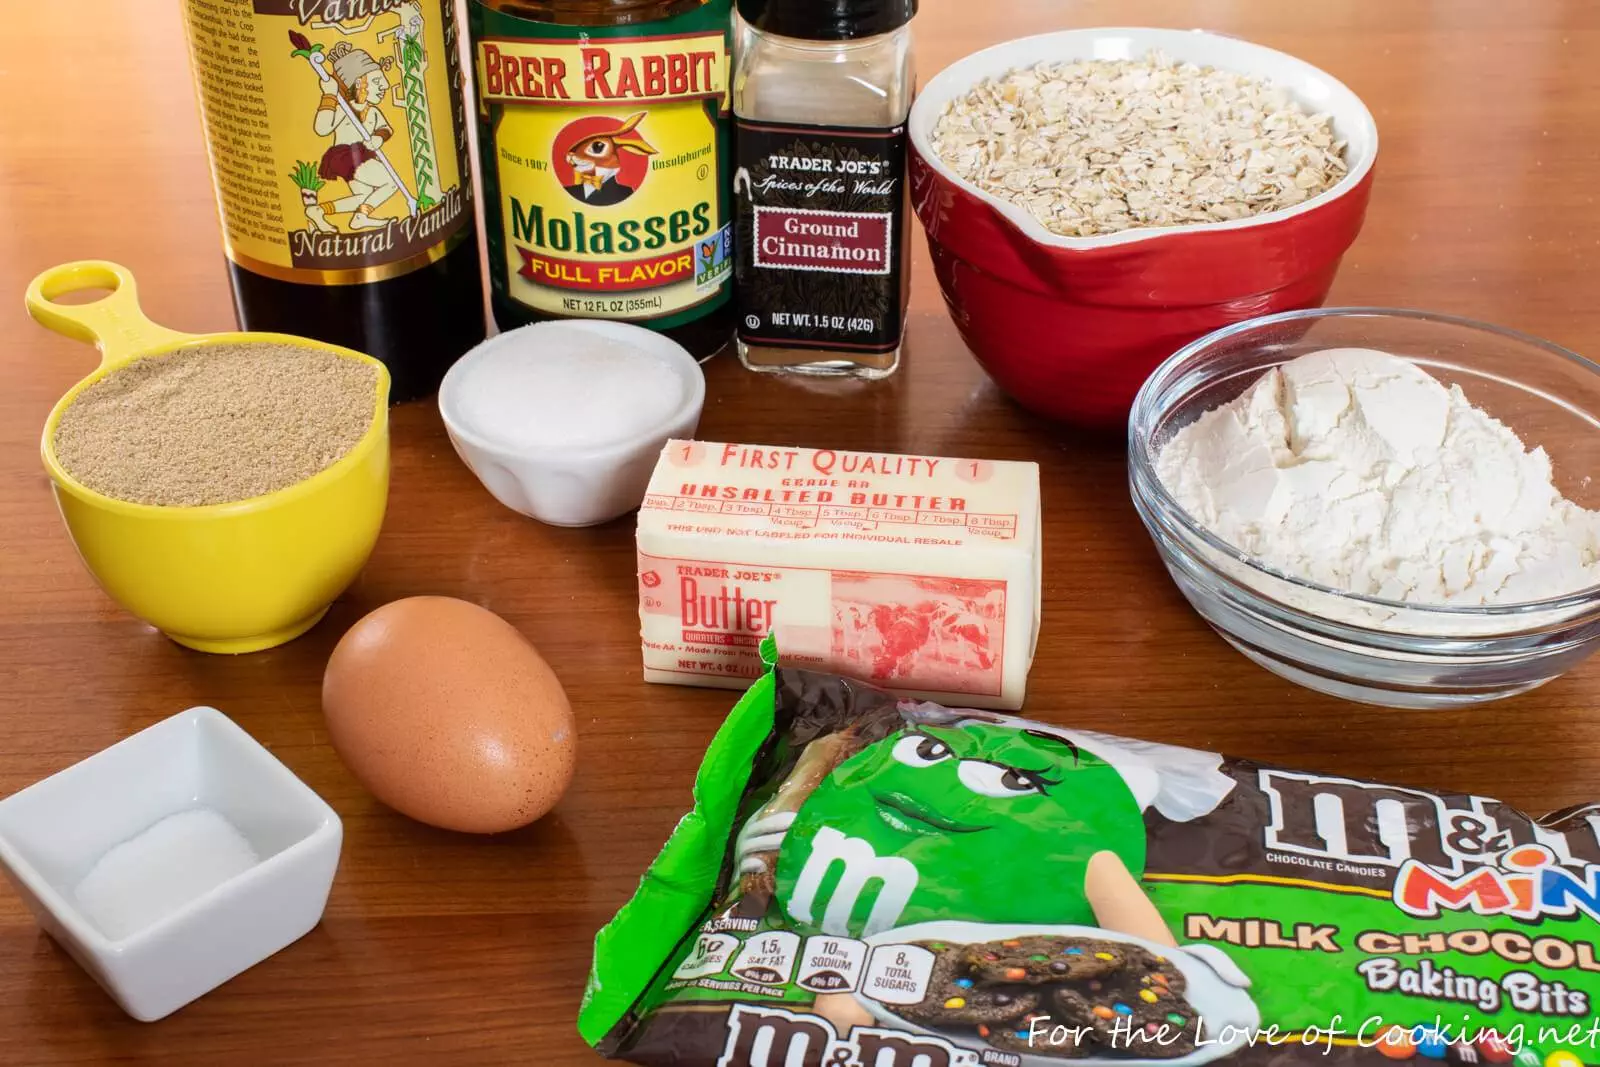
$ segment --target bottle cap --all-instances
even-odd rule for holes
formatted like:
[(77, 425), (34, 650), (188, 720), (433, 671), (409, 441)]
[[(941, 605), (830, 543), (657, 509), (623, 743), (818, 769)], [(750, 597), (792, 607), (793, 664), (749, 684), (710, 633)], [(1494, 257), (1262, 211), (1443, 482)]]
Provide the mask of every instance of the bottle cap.
[(738, 13), (745, 21), (761, 32), (808, 40), (850, 40), (891, 32), (907, 24), (916, 13), (918, 0), (737, 0)]

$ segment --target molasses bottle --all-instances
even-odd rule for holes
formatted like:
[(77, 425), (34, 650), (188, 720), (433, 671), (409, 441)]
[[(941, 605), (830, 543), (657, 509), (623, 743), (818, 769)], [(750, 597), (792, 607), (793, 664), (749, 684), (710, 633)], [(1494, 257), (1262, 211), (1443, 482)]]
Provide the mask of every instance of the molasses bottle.
[(731, 339), (732, 235), (730, 220), (730, 100), (731, 0), (468, 0), (493, 314), (501, 329), (561, 317), (603, 318), (656, 328), (698, 356), (711, 355)]
[(443, 0), (370, 0), (360, 5), (307, 4), (298, 0), (185, 0), (186, 21), (240, 327), (308, 336), (369, 353), (389, 366), (396, 401), (428, 396), (455, 359), (486, 336), (453, 3)]

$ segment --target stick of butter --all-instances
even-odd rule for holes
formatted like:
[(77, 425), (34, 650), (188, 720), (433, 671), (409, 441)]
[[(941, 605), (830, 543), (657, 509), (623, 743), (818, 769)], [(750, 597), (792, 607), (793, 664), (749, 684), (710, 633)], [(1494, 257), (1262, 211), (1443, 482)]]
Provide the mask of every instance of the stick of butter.
[(662, 451), (637, 518), (638, 575), (645, 680), (742, 688), (762, 672), (757, 645), (769, 629), (775, 633), (784, 663), (860, 677), (902, 693), (971, 707), (1020, 708), (1037, 639), (1040, 610), (1040, 504), (1038, 466), (1029, 463), (673, 440)]

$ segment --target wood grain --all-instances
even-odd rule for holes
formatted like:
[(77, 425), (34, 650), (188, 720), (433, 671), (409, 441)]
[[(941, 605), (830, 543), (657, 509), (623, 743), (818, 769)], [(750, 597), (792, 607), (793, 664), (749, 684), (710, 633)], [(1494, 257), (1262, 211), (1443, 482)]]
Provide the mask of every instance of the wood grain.
[[(279, 650), (232, 660), (186, 652), (124, 614), (91, 583), (63, 533), (37, 455), (37, 432), (55, 398), (93, 363), (90, 350), (32, 325), (20, 310), (23, 285), (41, 268), (76, 257), (111, 257), (135, 269), (151, 316), (190, 331), (232, 328), (231, 311), (176, 3), (29, 4), (0, 38), (0, 294), (8, 294), (0, 340), (0, 794), (8, 794), (162, 717), (200, 702), (223, 708), (326, 798), (346, 820), (344, 857), (323, 926), (284, 952), (158, 1025), (132, 1023), (34, 926), (14, 896), (0, 893), (0, 1063), (528, 1063), (556, 1067), (594, 1061), (572, 1028), (593, 932), (625, 899), (687, 802), (692, 770), (732, 697), (723, 691), (642, 685), (637, 644), (630, 520), (591, 530), (549, 529), (501, 509), (457, 462), (429, 404), (395, 411), (392, 511), (366, 573), (313, 633)], [(1301, 691), (1246, 663), (1199, 622), (1165, 576), (1127, 500), (1121, 441), (1089, 439), (1029, 417), (1001, 398), (968, 356), (946, 318), (919, 243), (906, 370), (885, 385), (823, 387), (746, 374), (727, 357), (710, 364), (703, 437), (1037, 460), (1043, 464), (1047, 522), (1043, 631), (1027, 709), (1036, 717), (1379, 779), (1477, 789), (1540, 812), (1600, 793), (1600, 664), (1505, 704), (1452, 713), (1405, 713), (1348, 705)], [(1257, 0), (996, 0), (988, 5), (929, 0), (916, 26), (924, 75), (989, 42), (1070, 25), (1204, 25), (1295, 53), (1343, 78), (1373, 108), (1383, 137), (1371, 215), (1336, 284), (1334, 303), (1411, 305), (1477, 316), (1600, 353), (1600, 142), (1593, 134), (1600, 93), (1587, 58), (1600, 52), (1600, 6), (1554, 0), (1288, 4)], [(505, 615), (545, 652), (569, 689), (581, 728), (581, 770), (556, 813), (520, 833), (480, 840), (431, 830), (384, 810), (356, 785), (328, 747), (317, 699), (322, 666), (335, 639), (363, 612), (394, 598), (425, 592), (467, 597)]]

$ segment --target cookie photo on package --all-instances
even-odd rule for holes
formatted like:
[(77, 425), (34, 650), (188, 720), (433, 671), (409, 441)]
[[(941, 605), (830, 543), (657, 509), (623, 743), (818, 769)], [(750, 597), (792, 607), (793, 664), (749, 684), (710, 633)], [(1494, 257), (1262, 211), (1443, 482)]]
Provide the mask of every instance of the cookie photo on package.
[(624, 909), (599, 934), (579, 1030), (605, 1056), (666, 1067), (1047, 1067), (1067, 1059), (1162, 1064), (1402, 1061), (1571, 1067), (1597, 1061), (1600, 916), (1600, 804), (1531, 819), (1494, 800), (1298, 772), (1197, 751), (893, 696), (852, 678), (774, 666), (741, 699), (713, 742), (695, 784), (695, 802)]

